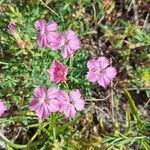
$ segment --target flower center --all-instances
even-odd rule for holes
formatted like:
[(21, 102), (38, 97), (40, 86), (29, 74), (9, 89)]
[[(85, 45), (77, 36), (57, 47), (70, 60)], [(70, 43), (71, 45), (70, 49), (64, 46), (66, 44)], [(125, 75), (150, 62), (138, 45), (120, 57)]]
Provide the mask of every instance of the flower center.
[(100, 74), (104, 72), (104, 69), (98, 68), (93, 68), (92, 71), (94, 72), (98, 72), (96, 73)]
[(99, 74), (103, 74), (104, 72), (104, 70), (102, 69), (97, 70), (99, 71)]
[(61, 47), (68, 44), (69, 41), (64, 37), (62, 37), (61, 43)]
[(45, 33), (46, 35), (46, 29), (44, 28), (45, 29), (41, 29), (40, 33), (44, 35)]
[(43, 104), (46, 100), (45, 96), (44, 98), (43, 96), (40, 100), (40, 104)]
[(44, 35), (45, 33), (44, 29), (43, 31), (42, 29), (41, 34)]
[(57, 76), (59, 77), (63, 75), (63, 72), (61, 70), (57, 72)]

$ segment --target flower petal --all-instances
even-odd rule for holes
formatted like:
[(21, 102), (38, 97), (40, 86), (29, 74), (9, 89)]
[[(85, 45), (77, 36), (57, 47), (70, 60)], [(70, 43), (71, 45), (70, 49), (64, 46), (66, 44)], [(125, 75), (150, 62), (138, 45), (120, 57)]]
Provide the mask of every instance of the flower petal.
[(117, 73), (116, 69), (113, 67), (109, 67), (107, 68), (106, 68), (104, 72), (105, 76), (106, 76), (111, 80), (112, 80), (116, 77)]
[(105, 88), (109, 85), (111, 81), (107, 76), (104, 75), (102, 76), (98, 79), (98, 84)]
[(6, 106), (4, 104), (2, 100), (0, 100), (0, 117), (6, 110)]
[(60, 101), (57, 99), (52, 100), (51, 98), (50, 104), (49, 102), (48, 108), (50, 112), (56, 112), (60, 110)]
[(40, 105), (40, 102), (34, 97), (33, 97), (30, 103), (30, 110), (32, 111), (36, 111)]
[(37, 35), (37, 43), (39, 46), (40, 47), (47, 47), (48, 46), (47, 39), (46, 35), (45, 34), (41, 34), (40, 31)]
[(48, 108), (48, 105), (44, 104), (43, 105), (43, 116), (42, 114), (43, 118), (42, 116), (43, 120), (44, 118), (48, 118), (48, 117), (50, 114), (50, 112)]
[(79, 38), (75, 38), (70, 40), (69, 41), (68, 43), (70, 48), (74, 50), (76, 50), (80, 48), (81, 46), (81, 44)]
[(63, 114), (64, 112), (65, 117), (69, 118), (70, 117), (74, 117), (76, 113), (76, 111), (73, 105), (70, 104), (63, 109)]
[(43, 105), (41, 105), (37, 108), (36, 113), (36, 114), (40, 119), (44, 119), (43, 116)]
[(87, 66), (89, 70), (91, 70), (99, 68), (99, 64), (95, 58), (92, 59), (87, 62)]
[(40, 98), (38, 97), (42, 98), (40, 97), (45, 97), (46, 96), (46, 92), (47, 90), (45, 86), (38, 86), (40, 87), (36, 87), (34, 90), (34, 96)]
[(95, 82), (98, 80), (98, 76), (97, 75), (94, 71), (89, 71), (86, 76), (86, 79), (89, 81), (94, 83)]
[(65, 45), (62, 49), (61, 54), (63, 58), (68, 58), (73, 54), (74, 50), (73, 50), (67, 45)]
[(77, 38), (77, 34), (73, 31), (71, 30), (69, 30), (63, 33), (64, 37), (68, 40), (72, 40), (76, 38)]
[(79, 90), (72, 90), (70, 93), (70, 97), (72, 101), (72, 105), (76, 108), (76, 110), (80, 111), (84, 109), (84, 106), (85, 104), (83, 99), (81, 99), (81, 94)]
[(57, 29), (57, 23), (53, 21), (49, 21), (46, 25), (46, 30), (47, 32), (56, 31)]
[(38, 30), (44, 30), (46, 25), (46, 21), (42, 19), (38, 20), (34, 23), (35, 28)]
[(97, 63), (98, 62), (101, 69), (104, 69), (110, 65), (110, 64), (109, 60), (105, 57), (100, 57), (97, 59)]

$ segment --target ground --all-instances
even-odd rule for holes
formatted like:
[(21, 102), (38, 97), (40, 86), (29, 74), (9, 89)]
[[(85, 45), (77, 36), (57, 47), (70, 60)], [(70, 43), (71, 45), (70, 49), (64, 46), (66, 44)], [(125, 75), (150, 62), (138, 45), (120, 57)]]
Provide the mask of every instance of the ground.
[[(48, 0), (44, 1), (36, 0), (5, 0), (7, 1), (0, 0), (0, 64), (0, 99), (4, 99), (8, 109), (0, 119), (1, 128), (1, 133), (14, 143), (17, 143), (21, 145), (28, 144), (28, 147), (23, 149), (82, 149), (92, 150), (95, 149), (101, 150), (110, 149), (117, 150), (121, 149), (128, 150), (150, 150), (150, 8), (150, 2), (147, 0), (83, 0), (76, 1), (70, 0)], [(58, 84), (59, 88), (67, 89), (80, 88), (86, 103), (86, 109), (81, 113), (76, 116), (76, 118), (68, 120), (64, 119), (58, 120), (59, 115), (50, 117), (47, 121), (42, 122), (29, 111), (29, 102), (31, 98), (33, 88), (39, 85), (43, 84), (47, 86), (52, 86), (47, 75), (46, 76), (45, 71), (50, 65), (54, 57), (59, 59), (67, 65), (71, 65), (74, 69), (68, 76), (67, 86), (62, 84)], [(36, 31), (34, 28), (34, 23), (38, 18), (43, 18), (47, 20), (55, 20), (59, 26), (59, 31), (64, 31), (70, 28), (78, 33), (81, 39), (81, 49), (77, 51), (73, 60), (64, 60), (60, 57), (59, 52), (53, 53), (49, 48), (43, 49), (38, 47), (36, 43)], [(105, 89), (97, 84), (93, 84), (88, 82), (85, 77), (87, 70), (86, 64), (89, 59), (99, 56), (104, 56), (110, 59), (112, 65), (116, 67), (117, 71), (117, 76), (109, 86)], [(17, 41), (9, 31), (7, 26), (10, 21), (14, 21), (17, 25), (17, 31), (24, 44), (20, 46)], [(12, 149), (9, 147), (16, 147), (6, 142), (6, 145), (0, 143), (7, 149)], [(56, 129), (56, 136), (52, 134), (54, 126)], [(58, 122), (53, 126), (56, 119)]]

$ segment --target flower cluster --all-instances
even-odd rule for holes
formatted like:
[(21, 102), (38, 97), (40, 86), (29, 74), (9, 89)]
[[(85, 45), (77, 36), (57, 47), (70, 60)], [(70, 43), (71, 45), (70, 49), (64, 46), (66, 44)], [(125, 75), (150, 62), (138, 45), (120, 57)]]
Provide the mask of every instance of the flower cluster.
[(58, 49), (61, 49), (61, 54), (63, 58), (69, 58), (76, 50), (80, 48), (80, 41), (76, 33), (71, 30), (66, 31), (62, 33), (57, 32), (57, 23), (53, 21), (45, 22), (47, 21), (40, 19), (42, 20), (37, 20), (34, 25), (37, 31), (37, 44), (41, 47), (49, 47), (54, 51)]
[(34, 94), (30, 103), (30, 107), (31, 111), (35, 111), (37, 116), (42, 119), (44, 119), (48, 117), (51, 113), (55, 112), (59, 112), (63, 113), (66, 117), (74, 117), (77, 111), (79, 111), (83, 110), (84, 106), (84, 101), (81, 97), (81, 94), (79, 90), (73, 90), (68, 94), (66, 91), (53, 87), (48, 88), (48, 89), (44, 86), (39, 86), (34, 89)]
[[(50, 114), (56, 112), (60, 112), (64, 114), (66, 118), (70, 117), (74, 117), (75, 116), (77, 111), (80, 111), (84, 109), (84, 101), (81, 97), (81, 94), (79, 90), (73, 90), (69, 93), (63, 90), (61, 90), (55, 87), (51, 87), (47, 89), (45, 86), (40, 86), (36, 88), (35, 88), (33, 93), (34, 93), (30, 103), (30, 109), (31, 111), (35, 111), (37, 116), (42, 119), (43, 119), (47, 118)], [(55, 51), (58, 49), (61, 49), (61, 54), (63, 58), (69, 58), (76, 50), (80, 48), (80, 41), (76, 33), (71, 30), (66, 31), (62, 33), (57, 32), (57, 23), (53, 21), (46, 22), (45, 20), (37, 20), (34, 25), (37, 31), (37, 44), (41, 47), (48, 47)], [(50, 77), (50, 81), (58, 83), (59, 82), (64, 82), (66, 81), (66, 77), (68, 73), (68, 67), (60, 62), (59, 60), (55, 59), (54, 59), (50, 67), (47, 71), (47, 72)]]
[[(47, 118), (51, 113), (58, 112), (63, 113), (67, 117), (74, 117), (78, 111), (82, 111), (85, 104), (80, 92), (78, 89), (67, 92), (58, 88), (54, 87), (49, 87), (48, 89), (44, 86), (39, 86), (34, 89), (32, 97), (30, 103), (30, 110), (35, 111), (37, 116), (42, 119)], [(41, 19), (36, 21), (34, 25), (37, 31), (37, 44), (41, 47), (48, 47), (55, 51), (58, 49), (61, 49), (61, 54), (64, 59), (68, 58), (73, 55), (76, 50), (80, 48), (80, 41), (76, 33), (71, 30), (66, 31), (62, 33), (57, 31), (57, 23), (53, 21), (46, 22), (46, 21)], [(117, 72), (115, 68), (111, 66), (109, 60), (105, 57), (99, 57), (97, 58), (93, 58), (87, 62), (87, 66), (88, 70), (86, 77), (87, 80), (93, 83), (97, 83), (101, 86), (106, 88), (116, 76)], [(60, 62), (58, 59), (54, 59), (50, 67), (47, 72), (50, 77), (50, 81), (58, 83), (61, 82), (66, 82), (68, 71), (68, 67)], [(16, 24), (10, 21), (8, 28), (16, 38)], [(4, 103), (0, 99), (0, 117), (6, 109)]]

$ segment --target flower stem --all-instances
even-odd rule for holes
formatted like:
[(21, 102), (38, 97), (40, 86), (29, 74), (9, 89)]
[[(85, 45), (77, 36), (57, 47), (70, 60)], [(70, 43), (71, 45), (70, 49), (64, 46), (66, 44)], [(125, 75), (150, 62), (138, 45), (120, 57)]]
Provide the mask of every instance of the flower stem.
[(11, 147), (17, 149), (22, 149), (27, 147), (27, 145), (13, 144), (15, 143), (13, 143), (2, 134), (0, 132), (0, 139), (1, 139), (7, 144)]
[(128, 101), (130, 105), (130, 107), (135, 117), (138, 124), (138, 125), (142, 125), (141, 120), (139, 116), (139, 114), (134, 102), (134, 101), (131, 96), (129, 92), (125, 89), (124, 90), (124, 91), (127, 96)]

